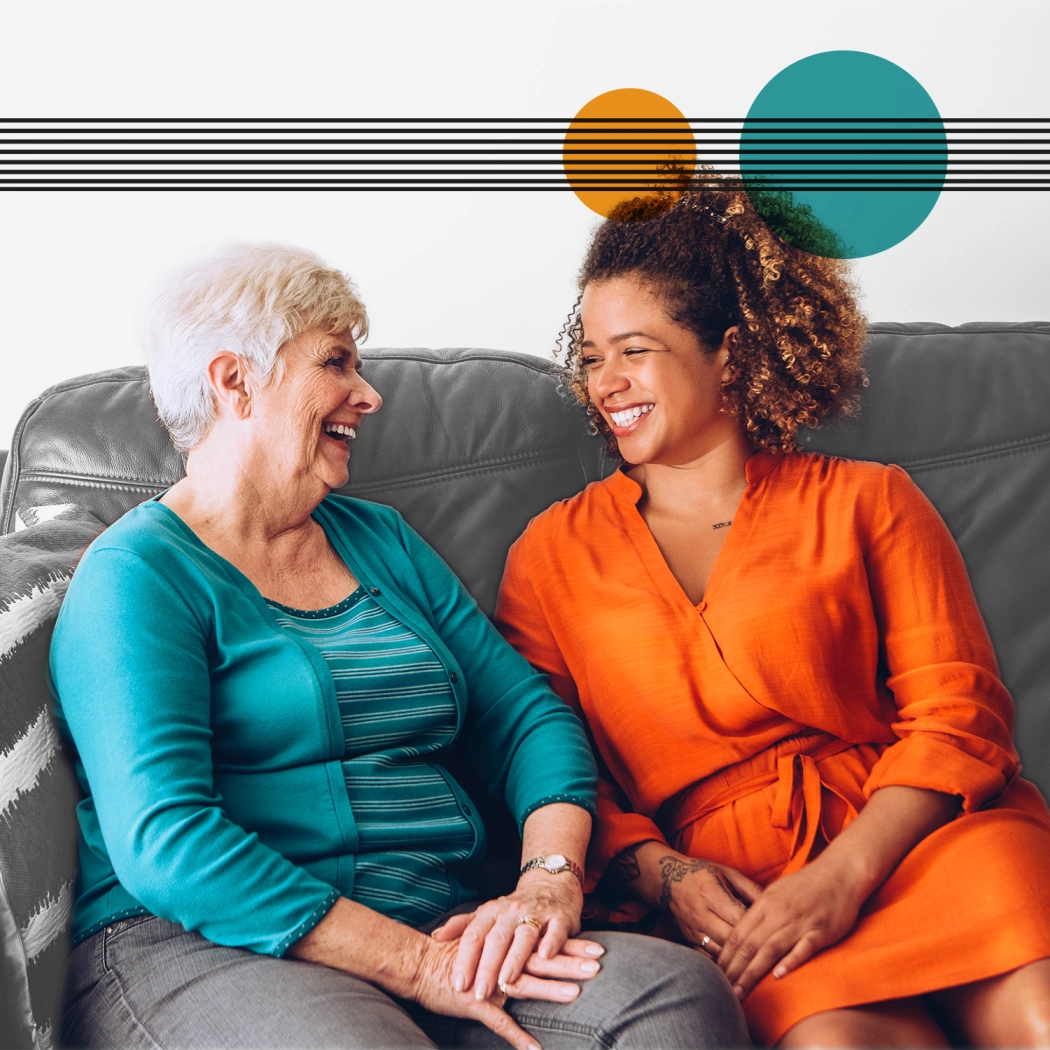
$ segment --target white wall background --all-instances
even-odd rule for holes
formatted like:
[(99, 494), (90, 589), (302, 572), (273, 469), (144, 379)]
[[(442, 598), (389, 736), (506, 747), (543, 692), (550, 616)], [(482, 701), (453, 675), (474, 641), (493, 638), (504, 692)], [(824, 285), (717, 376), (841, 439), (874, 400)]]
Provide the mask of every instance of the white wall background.
[[(1050, 2), (1039, 0), (869, 2), (865, 0), (720, 0), (604, 2), (257, 3), (101, 3), (0, 3), (0, 112), (9, 116), (570, 116), (596, 94), (618, 87), (643, 87), (664, 95), (689, 116), (743, 116), (763, 85), (785, 66), (809, 54), (839, 48), (869, 51), (902, 65), (924, 85), (944, 116), (1050, 116)], [(42, 389), (69, 376), (141, 360), (137, 325), (152, 288), (173, 268), (232, 240), (279, 240), (311, 247), (355, 277), (371, 313), (373, 346), (476, 345), (547, 355), (574, 296), (573, 277), (594, 217), (572, 194), (299, 194), (0, 193), (0, 445), (5, 448), (22, 407)], [(855, 265), (872, 320), (1050, 320), (1050, 271), (1045, 244), (1050, 228), (1050, 193), (944, 194), (926, 223), (903, 244)]]

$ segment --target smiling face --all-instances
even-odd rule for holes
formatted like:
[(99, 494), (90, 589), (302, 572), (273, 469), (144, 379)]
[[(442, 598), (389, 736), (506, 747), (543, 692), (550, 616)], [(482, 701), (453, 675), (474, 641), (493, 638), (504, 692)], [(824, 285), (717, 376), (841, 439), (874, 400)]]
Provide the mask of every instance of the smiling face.
[(287, 344), (281, 351), (285, 373), (279, 380), (254, 391), (251, 418), (256, 440), (261, 442), (271, 473), (301, 483), (318, 482), (329, 490), (341, 487), (348, 479), (349, 447), (364, 416), (378, 411), (383, 400), (358, 372), (360, 362), (354, 340), (348, 333), (332, 335), (312, 328)]
[(721, 347), (709, 353), (695, 333), (670, 319), (663, 299), (652, 286), (633, 274), (586, 285), (580, 307), (583, 332), (581, 348), (589, 396), (611, 429), (624, 459), (631, 464), (685, 465), (694, 462), (727, 440), (739, 440), (741, 432), (737, 418), (722, 412), (721, 385), (727, 377), (727, 366), (736, 331), (730, 328)]

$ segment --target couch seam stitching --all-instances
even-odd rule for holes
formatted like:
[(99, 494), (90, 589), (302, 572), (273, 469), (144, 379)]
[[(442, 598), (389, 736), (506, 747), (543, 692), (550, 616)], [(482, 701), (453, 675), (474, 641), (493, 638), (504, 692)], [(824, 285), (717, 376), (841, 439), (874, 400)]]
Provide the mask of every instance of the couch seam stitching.
[(388, 488), (420, 484), (455, 477), (464, 477), (508, 470), (519, 470), (535, 465), (560, 461), (571, 462), (571, 457), (555, 452), (543, 456), (523, 457), (512, 460), (484, 463), (477, 466), (467, 466), (435, 471), (413, 476), (401, 477), (377, 483), (363, 483), (348, 486), (344, 493), (350, 495), (358, 493), (381, 491)]
[[(555, 446), (538, 452), (509, 457), (484, 460), (477, 463), (438, 469), (413, 475), (400, 476), (375, 483), (364, 482), (348, 486), (347, 492), (375, 491), (402, 485), (408, 485), (451, 477), (485, 473), (503, 469), (519, 469), (530, 465), (553, 462), (561, 460), (569, 461), (571, 457)], [(111, 476), (103, 476), (52, 471), (38, 470), (21, 472), (20, 480), (43, 482), (58, 480), (74, 485), (113, 488), (162, 488), (175, 483), (178, 479), (153, 479)]]
[(163, 488), (175, 484), (179, 479), (144, 479), (126, 478), (44, 471), (26, 471), (20, 475), (20, 480), (37, 482), (60, 481), (73, 485), (113, 488)]
[(949, 466), (982, 459), (999, 458), (1036, 451), (1050, 446), (1050, 433), (1036, 440), (1026, 439), (1022, 442), (1010, 443), (1003, 443), (976, 450), (923, 460), (900, 462), (900, 466), (909, 470), (929, 469), (941, 466)]

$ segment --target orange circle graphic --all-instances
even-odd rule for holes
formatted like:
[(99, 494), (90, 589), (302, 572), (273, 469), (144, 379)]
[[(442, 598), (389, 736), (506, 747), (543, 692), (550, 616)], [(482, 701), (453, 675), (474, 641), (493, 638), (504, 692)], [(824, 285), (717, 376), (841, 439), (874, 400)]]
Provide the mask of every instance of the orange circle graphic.
[(670, 101), (651, 91), (634, 88), (622, 88), (603, 93), (587, 103), (570, 123), (563, 146), (563, 166), (570, 185), (582, 202), (602, 217), (607, 217), (617, 204), (655, 191), (678, 192), (691, 176), (696, 166), (696, 146), (694, 136), (684, 116)]

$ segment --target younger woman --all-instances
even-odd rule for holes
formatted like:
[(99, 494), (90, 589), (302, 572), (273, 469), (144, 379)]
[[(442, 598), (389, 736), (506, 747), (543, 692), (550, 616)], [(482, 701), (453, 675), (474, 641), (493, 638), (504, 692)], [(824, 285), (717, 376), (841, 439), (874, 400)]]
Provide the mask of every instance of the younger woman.
[(1036, 787), (1021, 779), (1012, 737), (1013, 710), (955, 543), (935, 511), (901, 468), (797, 452), (797, 431), (849, 406), (863, 378), (860, 362), (865, 330), (839, 263), (789, 246), (766, 227), (743, 192), (712, 180), (680, 196), (633, 201), (598, 229), (580, 274), (581, 301), (567, 360), (571, 386), (625, 463), (619, 471), (536, 518), (510, 553), (496, 617), (504, 634), (584, 717), (605, 767), (590, 875), (607, 874), (672, 919), (681, 938), (715, 956), (741, 998), (756, 1040), (782, 1046), (945, 1046), (947, 1029), (976, 1046), (1050, 1046), (1050, 814)]

